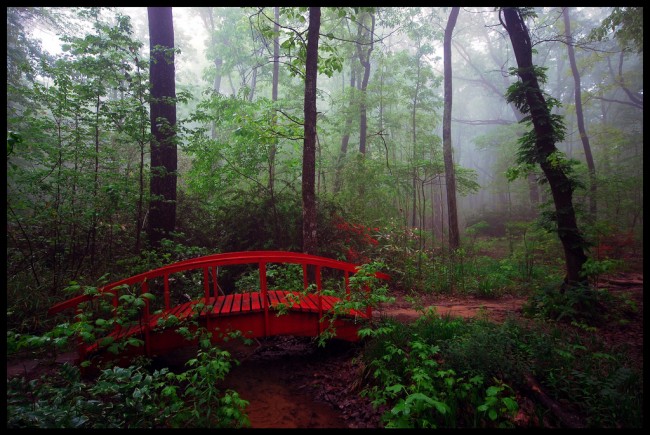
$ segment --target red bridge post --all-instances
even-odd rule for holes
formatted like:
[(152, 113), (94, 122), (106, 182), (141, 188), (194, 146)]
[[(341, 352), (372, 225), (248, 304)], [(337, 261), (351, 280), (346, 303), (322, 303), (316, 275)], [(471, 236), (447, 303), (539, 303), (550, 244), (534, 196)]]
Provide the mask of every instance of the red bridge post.
[(261, 295), (263, 300), (264, 314), (264, 336), (268, 338), (270, 330), (269, 315), (269, 305), (267, 284), (266, 269), (266, 262), (259, 262), (259, 267), (260, 287)]

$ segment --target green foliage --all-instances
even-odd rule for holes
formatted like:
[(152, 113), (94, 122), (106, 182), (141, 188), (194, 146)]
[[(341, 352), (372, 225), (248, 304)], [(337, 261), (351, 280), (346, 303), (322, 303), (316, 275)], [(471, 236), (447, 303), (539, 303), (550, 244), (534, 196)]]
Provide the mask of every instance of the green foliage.
[(556, 287), (543, 287), (533, 293), (523, 308), (523, 312), (532, 317), (554, 320), (560, 322), (582, 324), (589, 326), (599, 326), (611, 320), (617, 321), (634, 313), (636, 306), (627, 302), (627, 298), (610, 293), (607, 289), (596, 289), (588, 287), (567, 288), (564, 292), (559, 292)]
[[(138, 364), (125, 367), (116, 366), (102, 369), (97, 378), (91, 381), (82, 381), (78, 367), (66, 364), (52, 374), (29, 381), (22, 377), (13, 377), (8, 384), (8, 428), (128, 428), (195, 427), (214, 427), (223, 428), (249, 426), (248, 418), (244, 412), (248, 402), (241, 399), (234, 390), (221, 391), (219, 384), (229, 372), (233, 361), (228, 352), (212, 346), (204, 331), (197, 330), (192, 336), (197, 337), (200, 345), (197, 357), (187, 361), (188, 370), (179, 374), (172, 373), (166, 368), (151, 371)], [(50, 342), (53, 335), (62, 334), (60, 330), (40, 338), (38, 345)]]
[(240, 398), (235, 391), (220, 392), (215, 382), (222, 380), (230, 368), (228, 352), (213, 349), (201, 353), (187, 364), (193, 367), (180, 374), (171, 373), (165, 368), (151, 372), (139, 366), (104, 368), (94, 382), (82, 381), (77, 367), (66, 364), (54, 375), (28, 381), (23, 377), (12, 378), (8, 384), (8, 428), (110, 428), (219, 427), (223, 428), (248, 426), (248, 420), (243, 411), (248, 403)]
[[(390, 303), (394, 301), (394, 298), (388, 296), (388, 288), (386, 282), (375, 275), (386, 268), (385, 264), (378, 262), (372, 262), (360, 265), (355, 274), (349, 277), (349, 283), (350, 291), (349, 295), (342, 291), (324, 291), (323, 293), (335, 296), (339, 299), (334, 306), (331, 311), (325, 314), (320, 321), (326, 324), (318, 338), (318, 345), (323, 347), (328, 339), (336, 336), (336, 329), (334, 323), (339, 316), (349, 314), (350, 310), (354, 310), (365, 313), (367, 307), (375, 308), (379, 303)], [(359, 331), (360, 336), (367, 333)], [(373, 319), (369, 319), (371, 323)]]
[[(105, 264), (126, 253), (133, 247), (133, 238), (137, 230), (126, 217), (132, 218), (138, 196), (137, 158), (133, 151), (148, 141), (147, 131), (149, 119), (145, 100), (147, 61), (137, 58), (142, 43), (133, 39), (133, 30), (128, 18), (117, 13), (110, 25), (97, 15), (92, 17), (93, 23), (85, 37), (60, 35), (66, 43), (63, 56), (42, 56), (33, 73), (39, 77), (28, 84), (12, 90), (22, 97), (8, 110), (7, 126), (16, 135), (9, 135), (8, 176), (8, 221), (9, 249), (12, 256), (9, 287), (10, 305), (21, 304), (19, 293), (27, 289), (32, 296), (44, 294), (55, 296), (68, 281), (88, 272), (92, 280), (104, 272)], [(39, 289), (45, 282), (47, 291)]]
[(176, 378), (187, 383), (183, 396), (191, 404), (178, 420), (184, 427), (208, 427), (225, 428), (229, 427), (238, 428), (249, 426), (248, 418), (244, 412), (248, 402), (240, 398), (236, 391), (231, 390), (221, 391), (218, 383), (223, 380), (231, 368), (231, 357), (229, 352), (210, 346), (202, 346), (199, 350), (196, 358), (190, 360), (186, 363), (189, 369)]
[(363, 356), (373, 380), (366, 383), (364, 394), (372, 398), (375, 404), (386, 409), (385, 420), (389, 427), (474, 427), (513, 426), (512, 418), (518, 407), (512, 388), (522, 390), (528, 383), (526, 376), (533, 375), (554, 400), (569, 404), (565, 410), (586, 416), (588, 427), (639, 427), (642, 423), (643, 388), (639, 369), (631, 366), (625, 355), (591, 334), (564, 328), (560, 329), (545, 322), (526, 323), (508, 319), (502, 324), (495, 324), (487, 321), (445, 317), (429, 312), (410, 325), (387, 319), (369, 333)]
[(177, 262), (202, 256), (217, 253), (212, 250), (207, 248), (193, 245), (186, 245), (181, 241), (184, 237), (184, 233), (173, 233), (174, 240), (166, 239), (162, 239), (159, 248), (149, 250), (145, 249), (141, 251), (139, 256), (127, 257), (125, 259), (117, 261), (117, 265), (122, 267), (119, 278), (126, 276), (131, 276), (171, 264)]
[[(297, 291), (303, 289), (303, 273), (301, 265), (297, 264), (272, 264), (266, 265), (267, 288), (270, 290), (290, 290)], [(240, 292), (259, 291), (259, 277), (260, 275), (258, 270), (254, 270), (240, 276), (235, 283), (235, 288)]]
[(606, 38), (609, 33), (613, 31), (613, 36), (618, 40), (624, 49), (636, 49), (637, 53), (642, 53), (643, 49), (643, 7), (614, 7), (611, 12), (603, 21), (600, 26), (592, 29), (588, 37), (595, 40), (601, 41)]
[[(479, 376), (468, 378), (458, 375), (454, 369), (447, 369), (438, 362), (439, 347), (422, 340), (417, 333), (412, 333), (405, 348), (389, 343), (385, 344), (385, 352), (381, 358), (371, 361), (370, 366), (377, 384), (364, 391), (372, 398), (375, 406), (389, 404), (390, 410), (384, 416), (386, 427), (419, 428), (496, 426), (501, 427), (509, 426), (508, 419), (519, 409), (513, 396), (506, 396), (511, 390), (504, 384), (499, 382), (486, 388), (483, 378)], [(397, 369), (389, 364), (393, 361), (398, 361)]]

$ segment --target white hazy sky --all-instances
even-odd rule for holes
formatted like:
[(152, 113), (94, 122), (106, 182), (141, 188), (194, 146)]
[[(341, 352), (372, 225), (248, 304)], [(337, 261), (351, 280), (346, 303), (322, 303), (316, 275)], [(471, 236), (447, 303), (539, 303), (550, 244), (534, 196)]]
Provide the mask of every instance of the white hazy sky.
[[(207, 36), (200, 18), (194, 14), (190, 14), (189, 9), (184, 7), (173, 7), (173, 15), (175, 31), (179, 29), (184, 29), (184, 34), (191, 37), (192, 44), (198, 53), (203, 53)], [(56, 34), (50, 30), (46, 30), (39, 28), (35, 28), (33, 34), (41, 40), (44, 49), (53, 54), (61, 53), (61, 42)], [(119, 10), (133, 18), (135, 15), (140, 16), (146, 16), (146, 8), (123, 7)]]

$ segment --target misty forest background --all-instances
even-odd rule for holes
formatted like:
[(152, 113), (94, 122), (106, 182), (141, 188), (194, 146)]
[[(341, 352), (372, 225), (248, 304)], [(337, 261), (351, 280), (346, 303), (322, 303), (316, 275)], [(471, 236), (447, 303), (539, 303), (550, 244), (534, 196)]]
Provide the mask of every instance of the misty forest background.
[[(82, 319), (72, 324), (46, 316), (48, 308), (72, 295), (173, 262), (219, 252), (270, 250), (300, 251), (380, 268), (391, 276), (390, 292), (402, 292), (416, 302), (418, 294), (489, 297), (530, 296), (527, 312), (535, 317), (567, 322), (578, 337), (587, 332), (590, 345), (574, 344), (574, 335), (463, 325), (457, 320), (423, 319), (412, 343), (390, 346), (412, 333), (398, 333), (367, 345), (366, 356), (391, 383), (395, 380), (388, 363), (402, 347), (422, 350), (422, 364), (431, 364), (439, 345), (422, 347), (420, 340), (450, 333), (443, 359), (461, 373), (465, 365), (484, 371), (463, 385), (477, 392), (470, 416), (457, 388), (435, 399), (459, 413), (439, 416), (426, 400), (420, 414), (402, 408), (455, 382), (447, 370), (429, 382), (412, 384), (402, 398), (377, 380), (371, 391), (378, 403), (398, 403), (386, 419), (388, 426), (512, 425), (519, 399), (501, 379), (525, 387), (530, 373), (536, 373), (542, 385), (593, 426), (642, 426), (642, 373), (627, 368), (628, 357), (591, 350), (595, 330), (615, 318), (621, 328), (631, 323), (634, 302), (611, 299), (606, 291), (595, 291), (606, 274), (641, 271), (643, 234), (643, 8), (334, 8), (173, 8), (173, 20), (164, 21), (164, 8), (82, 8), (8, 7), (7, 18), (7, 356), (46, 345), (68, 345), (66, 339), (100, 327)], [(65, 368), (66, 390), (36, 390), (24, 380), (12, 383), (10, 419), (16, 427), (59, 427), (126, 424), (105, 409), (76, 399), (85, 392), (78, 374)], [(169, 405), (163, 413), (155, 402), (124, 411), (127, 426), (168, 425), (243, 425), (245, 403), (205, 402), (221, 374), (185, 391), (184, 402), (229, 411), (229, 417), (194, 414), (166, 389), (157, 398)], [(242, 270), (219, 278), (227, 292), (241, 291), (258, 278)], [(522, 81), (527, 73), (538, 81), (546, 97), (544, 108), (534, 107)], [(199, 351), (197, 371), (217, 362), (230, 367), (216, 349)], [(129, 398), (142, 389), (140, 375), (122, 386)], [(404, 362), (404, 379), (420, 370), (414, 358)], [(521, 68), (522, 52), (528, 51), (535, 67)], [(560, 152), (540, 152), (544, 140), (551, 140)], [(574, 424), (551, 406), (562, 428)], [(483, 399), (483, 379), (496, 381)], [(317, 51), (309, 33), (319, 25)], [(530, 33), (531, 43), (515, 36), (517, 30)], [(190, 298), (202, 294), (200, 287), (187, 289)], [(101, 396), (112, 382), (96, 385)], [(567, 178), (557, 191), (557, 173)], [(541, 417), (530, 425), (543, 426), (549, 422)], [(546, 139), (534, 135), (547, 125)], [(109, 398), (111, 406), (132, 406)], [(524, 364), (527, 376), (515, 374)]]
[[(109, 279), (123, 277), (130, 268), (148, 268), (146, 251), (150, 201), (149, 34), (146, 8), (8, 8), (8, 156), (7, 217), (9, 298), (35, 321), (44, 306), (35, 303), (34, 293), (56, 297), (71, 280), (92, 282), (108, 272)], [(318, 254), (352, 261), (385, 260), (401, 287), (450, 292), (460, 286), (448, 257), (448, 206), (442, 138), (443, 97), (442, 42), (449, 12), (438, 8), (323, 8), (321, 21), (318, 68), (315, 193), (317, 198)], [(301, 188), (305, 44), (308, 12), (306, 8), (183, 8), (177, 14), (194, 20), (174, 18), (177, 170), (176, 215), (166, 260), (183, 246), (193, 249), (180, 255), (262, 249), (302, 250)], [(590, 259), (603, 260), (617, 248), (642, 245), (643, 125), (642, 41), (633, 22), (624, 21), (609, 8), (539, 9), (537, 18), (530, 23), (535, 63), (547, 69), (544, 91), (562, 104), (553, 110), (564, 117), (566, 136), (557, 146), (571, 163), (577, 181), (573, 201)], [(554, 207), (541, 169), (517, 160), (519, 139), (526, 130), (520, 111), (503, 97), (514, 78), (508, 70), (516, 65), (510, 43), (494, 9), (461, 10), (452, 37), (453, 104), (451, 132), (462, 256), (481, 250), (480, 239), (486, 236), (507, 239), (505, 255), (522, 260), (520, 275), (563, 275), (563, 258), (548, 214)], [(38, 38), (49, 40), (56, 34), (63, 43), (56, 54), (44, 50)], [(460, 283), (465, 291), (482, 284), (476, 280)], [(278, 67), (276, 95), (273, 91), (274, 67)], [(553, 267), (542, 272), (534, 268), (545, 264)]]

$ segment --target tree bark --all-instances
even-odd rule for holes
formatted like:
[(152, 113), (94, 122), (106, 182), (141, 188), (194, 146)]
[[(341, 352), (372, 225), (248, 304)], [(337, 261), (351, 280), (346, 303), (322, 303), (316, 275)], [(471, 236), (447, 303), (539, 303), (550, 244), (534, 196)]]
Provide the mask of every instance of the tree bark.
[[(280, 242), (281, 225), (277, 209), (275, 197), (275, 185), (276, 157), (279, 141), (276, 134), (270, 147), (269, 158), (269, 176), (268, 189), (273, 213), (274, 223), (275, 238), (276, 244)], [(274, 7), (274, 14), (275, 22), (274, 26), (273, 53), (272, 88), (272, 101), (274, 106), (278, 99), (279, 75), (279, 59), (280, 55), (279, 32), (279, 7)], [(277, 109), (273, 114), (273, 128), (275, 129), (277, 125)]]
[[(373, 13), (370, 13), (371, 27), (367, 34), (369, 35), (369, 48), (364, 52), (358, 40), (357, 43), (357, 52), (360, 62), (364, 69), (364, 73), (361, 82), (360, 93), (360, 123), (359, 150), (364, 156), (366, 153), (367, 129), (367, 114), (366, 91), (370, 74), (370, 55), (373, 49), (373, 37), (375, 25), (375, 17)], [(358, 24), (361, 28), (362, 24), (360, 21)], [(365, 43), (367, 38), (363, 38)]]
[(309, 26), (307, 39), (305, 81), (304, 116), (304, 134), (302, 188), (303, 252), (309, 254), (315, 254), (317, 250), (317, 228), (316, 215), (315, 182), (316, 127), (317, 119), (316, 96), (319, 33), (321, 12), (320, 7), (309, 7)]
[(170, 237), (175, 228), (176, 212), (177, 155), (175, 127), (176, 123), (174, 48), (172, 7), (148, 7), (148, 12), (151, 58), (150, 76), (151, 88), (151, 102), (150, 113), (152, 140), (151, 145), (151, 164), (150, 199), (148, 229), (149, 241), (152, 247), (159, 247), (161, 239)]
[[(273, 43), (273, 60), (272, 83), (272, 101), (275, 103), (278, 99), (279, 71), (279, 21), (279, 7), (274, 7), (274, 13), (275, 19), (274, 30), (275, 33)], [(269, 190), (273, 197), (275, 174), (275, 158), (277, 150), (278, 140), (276, 136), (270, 150), (269, 161)], [(273, 126), (275, 127), (277, 123), (277, 112), (275, 112), (273, 118)]]
[(574, 80), (574, 87), (576, 114), (578, 128), (582, 143), (589, 172), (590, 188), (590, 212), (592, 219), (596, 219), (597, 209), (597, 200), (596, 196), (597, 190), (595, 165), (588, 137), (585, 126), (582, 106), (581, 91), (581, 81), (580, 74), (578, 70), (573, 46), (569, 39), (571, 36), (570, 31), (570, 26), (569, 7), (563, 8), (563, 15), (565, 27), (565, 35), (567, 39), (568, 56)]
[(444, 65), (444, 103), (443, 126), (443, 151), (445, 170), (445, 176), (447, 192), (448, 218), (449, 242), (449, 247), (451, 251), (458, 249), (460, 244), (456, 198), (456, 186), (455, 173), (453, 161), (451, 137), (452, 90), (451, 40), (453, 32), (459, 13), (459, 7), (452, 7), (445, 31), (443, 47)]
[(356, 74), (355, 73), (354, 59), (353, 58), (351, 63), (350, 86), (350, 99), (342, 136), (340, 151), (337, 158), (333, 190), (335, 194), (339, 192), (341, 188), (341, 173), (344, 159), (347, 154), (347, 152), (352, 124), (352, 111), (354, 104)]
[(565, 284), (562, 291), (568, 286), (583, 285), (588, 282), (580, 273), (583, 265), (587, 259), (583, 249), (584, 240), (578, 228), (572, 200), (573, 188), (571, 182), (561, 166), (554, 163), (548, 158), (553, 154), (558, 152), (555, 143), (553, 126), (549, 110), (533, 68), (532, 55), (532, 46), (527, 28), (518, 9), (509, 7), (501, 9), (505, 20), (503, 24), (509, 35), (518, 66), (518, 74), (522, 82), (526, 85), (525, 97), (530, 109), (531, 118), (536, 138), (535, 147), (538, 161), (548, 181), (552, 194), (555, 206), (558, 235), (564, 249), (566, 268)]

